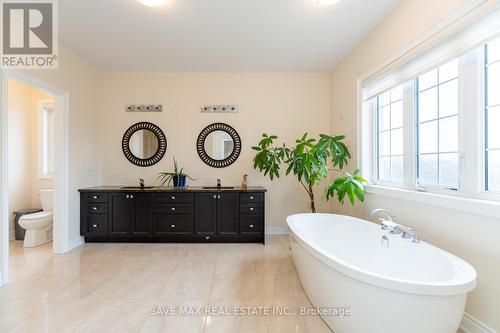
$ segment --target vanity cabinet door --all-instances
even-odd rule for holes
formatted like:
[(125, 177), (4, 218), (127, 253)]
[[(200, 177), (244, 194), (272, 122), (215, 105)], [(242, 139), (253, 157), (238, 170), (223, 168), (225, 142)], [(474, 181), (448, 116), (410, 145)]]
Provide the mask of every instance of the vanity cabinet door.
[(195, 232), (197, 236), (215, 236), (217, 228), (217, 195), (214, 193), (196, 193), (196, 223)]
[(111, 236), (126, 236), (130, 234), (131, 225), (132, 219), (133, 199), (133, 195), (122, 193), (115, 193), (111, 195), (111, 205), (112, 209), (111, 214)]
[(133, 235), (138, 236), (153, 236), (153, 208), (152, 193), (137, 193), (133, 195), (133, 208), (132, 231)]
[(218, 235), (224, 237), (232, 237), (239, 236), (239, 193), (222, 193), (217, 195), (218, 197)]

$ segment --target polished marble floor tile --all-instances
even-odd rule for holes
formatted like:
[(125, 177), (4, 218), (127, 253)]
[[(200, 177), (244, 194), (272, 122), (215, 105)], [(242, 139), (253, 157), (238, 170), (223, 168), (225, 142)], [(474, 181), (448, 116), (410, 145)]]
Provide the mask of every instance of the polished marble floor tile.
[(27, 322), (26, 329), (31, 332), (39, 332), (70, 333), (76, 331), (79, 326), (87, 319), (96, 308), (95, 302), (88, 300), (49, 300), (44, 303), (41, 311), (34, 316), (30, 316), (28, 320), (24, 320)]
[(171, 276), (163, 288), (159, 297), (161, 299), (182, 299), (186, 300), (199, 299), (209, 299), (212, 291), (214, 275), (210, 274), (200, 274), (194, 273), (188, 274), (176, 273)]
[(241, 300), (243, 301), (248, 300), (262, 299), (262, 291), (259, 279), (256, 273), (226, 273), (222, 274), (217, 274), (215, 277), (211, 298), (216, 299)]
[[(196, 310), (206, 308), (209, 304), (209, 299), (203, 300), (174, 300), (168, 301), (162, 300), (158, 300), (150, 311), (147, 319), (140, 330), (141, 333), (155, 333), (176, 332), (203, 333), (205, 329), (205, 321), (206, 317), (204, 311), (197, 312)], [(159, 311), (158, 307), (166, 308), (167, 310)]]
[(259, 276), (259, 284), (261, 285), (263, 297), (264, 300), (303, 300), (307, 299), (298, 277), (296, 274), (267, 274)]
[(295, 268), (291, 258), (287, 257), (263, 257), (256, 259), (256, 269), (258, 274), (266, 275), (273, 274), (295, 274)]
[[(10, 246), (10, 282), (0, 289), (0, 332), (191, 332), (196, 333), (253, 332), (257, 333), (286, 332), (330, 332), (325, 323), (317, 316), (300, 317), (272, 314), (235, 314), (233, 309), (250, 307), (257, 308), (291, 307), (300, 304), (309, 304), (300, 283), (290, 256), (288, 237), (280, 236), (268, 236), (265, 247), (261, 244), (151, 244), (87, 243), (65, 254), (52, 255), (52, 243), (30, 249), (23, 248), (21, 241), (11, 241)], [(192, 309), (199, 309), (198, 313), (191, 313)], [(166, 314), (168, 308), (175, 313)]]
[(88, 333), (119, 332), (139, 332), (142, 328), (149, 315), (149, 311), (152, 305), (151, 301), (111, 300), (104, 300), (95, 304), (95, 308), (77, 328), (74, 332)]
[(252, 301), (230, 300), (216, 300), (212, 299), (210, 302), (210, 308), (213, 313), (223, 312), (223, 315), (212, 315), (209, 313), (206, 314), (205, 333), (249, 333), (260, 332), (265, 333), (269, 332), (267, 319), (268, 315), (264, 309), (262, 301), (256, 300)]

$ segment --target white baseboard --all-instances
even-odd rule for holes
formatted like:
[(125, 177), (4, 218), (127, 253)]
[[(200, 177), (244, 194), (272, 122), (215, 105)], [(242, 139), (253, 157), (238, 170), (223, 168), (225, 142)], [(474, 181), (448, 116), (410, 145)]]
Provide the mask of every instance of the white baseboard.
[(488, 326), (472, 316), (466, 313), (464, 313), (464, 314), (460, 328), (464, 333), (499, 333)]
[(288, 235), (288, 228), (285, 226), (281, 227), (269, 226), (265, 228), (265, 234), (268, 235)]
[(13, 230), (9, 232), (9, 240), (15, 240), (15, 231)]
[(75, 239), (68, 244), (68, 247), (67, 252), (68, 252), (84, 244), (85, 243), (83, 237), (80, 237)]

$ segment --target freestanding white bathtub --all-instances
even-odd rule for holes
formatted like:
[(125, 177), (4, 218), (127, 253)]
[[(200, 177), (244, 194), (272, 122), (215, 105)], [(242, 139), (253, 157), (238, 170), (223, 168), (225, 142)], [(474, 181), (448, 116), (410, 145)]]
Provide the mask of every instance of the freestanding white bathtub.
[[(352, 217), (330, 214), (299, 214), (286, 218), (291, 231), (290, 237), (293, 260), (306, 293), (314, 307), (322, 311), (325, 322), (337, 333), (456, 333), (462, 318), (467, 295), (476, 286), (476, 272), (473, 267), (461, 259), (425, 242), (417, 243), (404, 239), (399, 235), (391, 235), (381, 229), (380, 225)], [(348, 311), (346, 316), (338, 316), (335, 312), (336, 308)], [(389, 244), (380, 241), (385, 234), (389, 239)]]

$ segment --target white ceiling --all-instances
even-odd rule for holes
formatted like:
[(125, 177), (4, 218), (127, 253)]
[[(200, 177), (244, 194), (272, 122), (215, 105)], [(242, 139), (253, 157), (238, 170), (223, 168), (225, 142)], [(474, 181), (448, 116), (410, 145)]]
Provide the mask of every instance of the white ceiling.
[(156, 72), (325, 72), (331, 70), (339, 59), (343, 56), (385, 16), (401, 0), (343, 0), (335, 6), (316, 6), (313, 0), (169, 0), (169, 4), (155, 8), (146, 7), (135, 0), (61, 0), (60, 5), (60, 42), (103, 71)]

